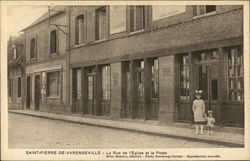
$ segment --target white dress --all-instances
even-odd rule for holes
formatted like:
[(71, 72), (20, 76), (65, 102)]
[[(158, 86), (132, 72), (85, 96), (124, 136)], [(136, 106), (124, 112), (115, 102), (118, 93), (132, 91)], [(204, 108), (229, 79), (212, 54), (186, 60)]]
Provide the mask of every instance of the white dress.
[(205, 104), (203, 100), (199, 99), (199, 100), (197, 99), (193, 101), (193, 105), (192, 108), (194, 115), (194, 122), (202, 122), (206, 121), (205, 114)]

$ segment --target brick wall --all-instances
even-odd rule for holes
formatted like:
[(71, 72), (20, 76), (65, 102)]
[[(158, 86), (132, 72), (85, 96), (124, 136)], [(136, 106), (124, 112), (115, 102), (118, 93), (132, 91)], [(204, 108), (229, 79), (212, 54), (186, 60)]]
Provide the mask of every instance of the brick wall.
[(115, 63), (111, 64), (111, 104), (110, 115), (111, 119), (119, 118), (120, 116), (122, 104), (121, 106), (121, 99), (122, 94), (121, 87), (121, 62), (117, 63)]
[(145, 33), (136, 34), (125, 37), (85, 46), (72, 49), (71, 53), (71, 64), (88, 65), (99, 63), (101, 61), (117, 61), (136, 58), (141, 56), (136, 54), (137, 53), (164, 48), (173, 48), (188, 47), (200, 43), (212, 42), (216, 41), (223, 40), (240, 37), (243, 35), (243, 29), (242, 10), (241, 9), (233, 11), (227, 13), (196, 19), (183, 23), (171, 26), (154, 31), (144, 32)]
[(175, 117), (174, 114), (175, 108), (175, 70), (174, 65), (175, 67), (175, 60), (174, 62), (175, 57), (174, 55), (170, 55), (170, 56), (159, 57), (159, 103), (159, 119), (160, 123), (166, 123), (173, 122)]

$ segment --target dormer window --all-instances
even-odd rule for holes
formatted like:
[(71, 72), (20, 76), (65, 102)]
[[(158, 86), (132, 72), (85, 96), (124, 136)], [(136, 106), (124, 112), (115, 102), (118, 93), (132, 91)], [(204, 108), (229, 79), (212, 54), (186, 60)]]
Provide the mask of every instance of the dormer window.
[(216, 11), (216, 5), (201, 5), (197, 6), (194, 6), (194, 16), (197, 16), (206, 14), (211, 13)]
[(76, 17), (75, 22), (75, 43), (76, 45), (81, 44), (83, 44), (85, 40), (84, 39), (85, 34), (84, 29), (85, 28), (84, 25), (85, 27), (84, 20), (84, 15), (78, 15), (80, 16)]

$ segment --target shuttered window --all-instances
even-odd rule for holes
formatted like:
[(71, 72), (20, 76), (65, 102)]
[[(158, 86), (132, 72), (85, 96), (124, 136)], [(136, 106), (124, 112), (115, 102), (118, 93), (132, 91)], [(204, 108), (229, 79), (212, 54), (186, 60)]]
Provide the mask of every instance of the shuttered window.
[(36, 58), (36, 42), (34, 38), (30, 40), (30, 58), (33, 59), (31, 58)]
[(200, 5), (198, 6), (194, 6), (193, 8), (194, 12), (194, 16), (198, 16), (204, 14), (210, 13), (216, 11), (216, 6), (214, 5)]
[(96, 10), (96, 40), (100, 40), (105, 38), (106, 36), (106, 7), (102, 7)]
[(82, 15), (78, 16), (75, 20), (75, 43), (76, 45), (84, 43), (85, 39), (84, 41), (84, 34), (85, 36), (84, 29), (85, 28), (84, 25), (85, 27), (84, 20), (84, 15)]
[(52, 54), (57, 52), (57, 32), (58, 31), (55, 30), (51, 31), (50, 36), (50, 53)]
[(59, 96), (60, 80), (60, 72), (58, 71), (54, 72), (47, 73), (47, 96), (50, 97), (55, 97)]
[(130, 31), (132, 32), (144, 29), (145, 27), (145, 7), (143, 6), (130, 6)]

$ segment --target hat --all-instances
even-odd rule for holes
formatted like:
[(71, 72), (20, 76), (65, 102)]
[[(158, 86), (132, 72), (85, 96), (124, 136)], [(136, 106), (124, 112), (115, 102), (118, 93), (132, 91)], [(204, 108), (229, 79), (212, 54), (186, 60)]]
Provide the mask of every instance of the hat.
[(204, 91), (200, 90), (195, 90), (195, 95), (202, 95), (200, 94)]
[(208, 110), (208, 114), (210, 114), (211, 113), (212, 115), (212, 110)]

